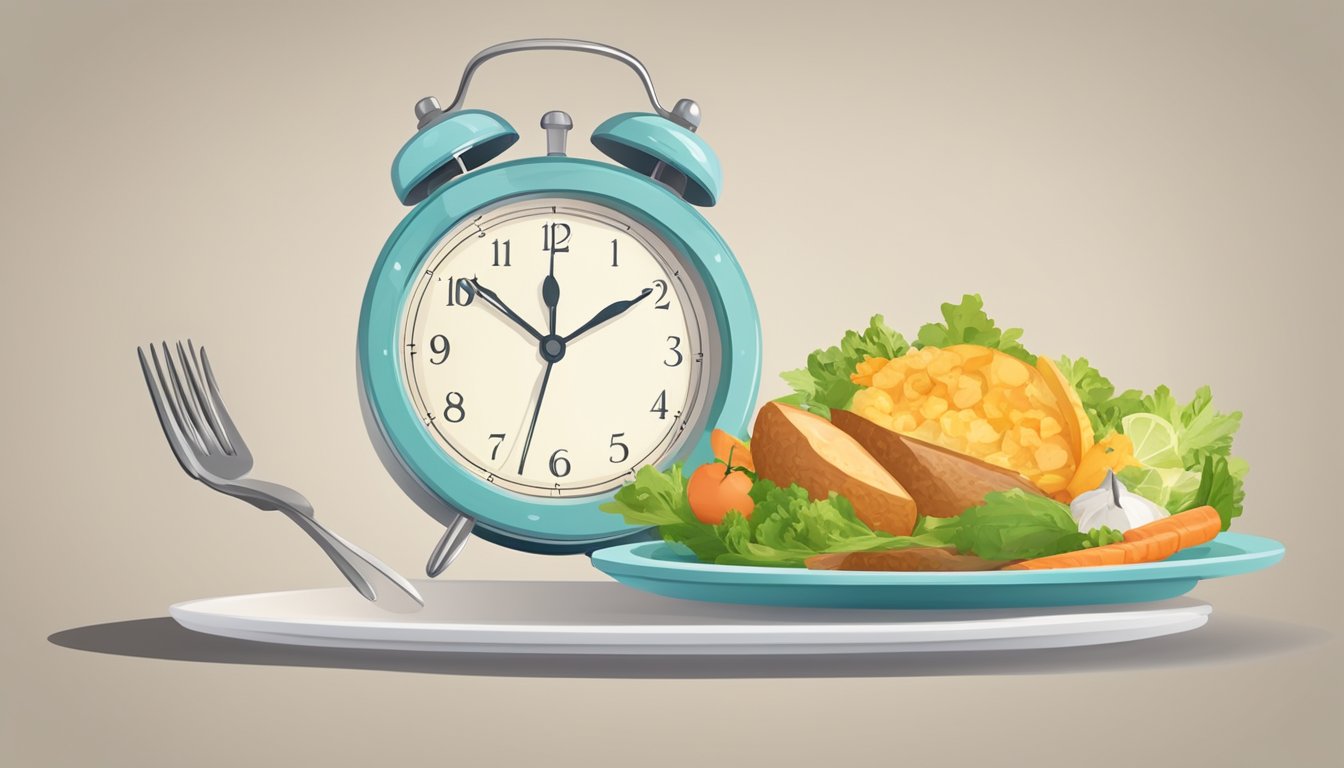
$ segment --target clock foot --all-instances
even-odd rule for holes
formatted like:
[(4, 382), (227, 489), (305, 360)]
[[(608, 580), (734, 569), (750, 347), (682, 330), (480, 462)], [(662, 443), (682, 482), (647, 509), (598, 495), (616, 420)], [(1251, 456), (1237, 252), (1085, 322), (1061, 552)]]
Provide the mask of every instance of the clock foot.
[(447, 528), (431, 554), (426, 566), (426, 572), (429, 577), (434, 578), (441, 574), (455, 559), (469, 538), (474, 525), (474, 519), (465, 515), (459, 515)]

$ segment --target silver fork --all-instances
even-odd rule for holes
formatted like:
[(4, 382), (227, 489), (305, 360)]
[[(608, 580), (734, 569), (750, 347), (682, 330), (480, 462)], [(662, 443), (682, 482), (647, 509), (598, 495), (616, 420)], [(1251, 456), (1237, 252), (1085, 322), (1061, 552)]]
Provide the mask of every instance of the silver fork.
[(411, 612), (423, 607), (423, 599), (408, 581), (382, 562), (325, 528), (313, 516), (313, 507), (303, 495), (288, 487), (247, 477), (254, 460), (224, 405), (205, 349), (196, 350), (189, 339), (186, 346), (176, 342), (180, 371), (166, 342), (162, 342), (163, 366), (152, 343), (148, 360), (142, 348), (137, 348), (138, 357), (161, 426), (177, 460), (187, 474), (215, 490), (247, 502), (262, 510), (279, 510), (313, 538), (363, 597), (392, 612)]

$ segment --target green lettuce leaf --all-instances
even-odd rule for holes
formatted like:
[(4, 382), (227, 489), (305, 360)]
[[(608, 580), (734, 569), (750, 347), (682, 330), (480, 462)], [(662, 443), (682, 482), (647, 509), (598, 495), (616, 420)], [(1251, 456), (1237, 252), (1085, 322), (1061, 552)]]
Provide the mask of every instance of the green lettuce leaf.
[(1231, 462), (1226, 458), (1209, 456), (1205, 460), (1199, 487), (1188, 507), (1192, 508), (1207, 505), (1212, 506), (1217, 510), (1222, 522), (1221, 530), (1228, 531), (1232, 518), (1242, 515), (1244, 496), (1242, 480), (1234, 474), (1230, 467)]
[(758, 480), (750, 491), (756, 506), (750, 518), (741, 522), (733, 521), (735, 536), (728, 545), (726, 553), (716, 556), (713, 561), (718, 564), (784, 567), (803, 567), (807, 558), (821, 553), (881, 550), (914, 546), (937, 546), (934, 541), (911, 536), (900, 537), (874, 531), (856, 517), (850, 501), (832, 492), (826, 499), (812, 500), (806, 490), (794, 484), (784, 489), (767, 480)]
[(1091, 530), (1087, 532), (1083, 548), (1108, 545), (1122, 542), (1124, 538), (1123, 532), (1105, 526), (1100, 528)]
[(1208, 386), (1199, 388), (1191, 402), (1182, 407), (1166, 386), (1160, 386), (1150, 395), (1143, 399), (1144, 410), (1160, 416), (1170, 422), (1177, 432), (1180, 452), (1187, 469), (1200, 469), (1209, 456), (1228, 458), (1232, 447), (1233, 438), (1240, 425), (1242, 415), (1239, 411), (1226, 414), (1213, 410), (1211, 390)]
[(686, 496), (686, 479), (679, 464), (662, 471), (648, 465), (638, 470), (635, 480), (618, 490), (613, 501), (600, 505), (602, 511), (622, 515), (626, 522), (635, 525), (655, 525), (664, 540), (686, 548), (703, 562), (783, 567), (803, 567), (806, 557), (827, 552), (870, 550), (933, 544), (913, 537), (897, 537), (871, 530), (857, 518), (848, 499), (833, 493), (823, 500), (811, 500), (805, 490), (795, 484), (783, 489), (768, 480), (755, 481), (751, 493), (756, 506), (749, 519), (731, 511), (719, 525), (704, 524), (693, 515)]
[(852, 382), (851, 377), (860, 362), (870, 357), (893, 358), (903, 356), (910, 347), (903, 336), (887, 326), (882, 315), (874, 315), (865, 331), (846, 331), (838, 346), (816, 350), (808, 356), (806, 367), (781, 373), (781, 377), (795, 392), (780, 401), (800, 407), (827, 418), (831, 408), (847, 408), (860, 387)]
[(1116, 395), (1114, 385), (1084, 358), (1071, 359), (1065, 356), (1058, 359), (1057, 364), (1061, 372), (1077, 392), (1098, 439), (1118, 430), (1124, 417), (1144, 410), (1142, 391), (1131, 389)]
[(976, 344), (996, 349), (1035, 366), (1036, 358), (1018, 342), (1023, 332), (1021, 328), (999, 329), (983, 310), (983, 299), (977, 294), (965, 294), (960, 304), (945, 303), (940, 306), (945, 323), (932, 323), (922, 326), (918, 333), (916, 347), (934, 346), (940, 348), (960, 344)]
[(685, 482), (679, 464), (663, 473), (650, 466), (640, 469), (635, 480), (618, 491), (615, 500), (601, 506), (604, 511), (622, 515), (629, 524), (657, 525), (664, 540), (684, 547), (702, 561), (719, 564), (782, 567), (804, 567), (806, 558), (822, 553), (889, 550), (910, 547), (954, 547), (960, 552), (995, 560), (1030, 559), (1112, 542), (1116, 533), (1102, 529), (1080, 533), (1063, 503), (1018, 490), (988, 494), (984, 503), (950, 519), (921, 517), (912, 536), (898, 536), (874, 531), (858, 519), (849, 500), (832, 492), (826, 499), (812, 500), (806, 490), (796, 485), (783, 488), (767, 480), (756, 481), (751, 492), (755, 507), (749, 519), (731, 511), (720, 525), (704, 524), (695, 518), (685, 497)]
[(622, 515), (627, 523), (634, 525), (673, 525), (696, 521), (690, 509), (686, 494), (687, 482), (680, 464), (674, 464), (664, 473), (649, 464), (638, 470), (635, 480), (619, 489), (614, 496), (614, 500), (599, 506), (603, 511)]
[(921, 528), (916, 531), (955, 547), (960, 553), (977, 555), (989, 560), (1015, 560), (1036, 558), (1077, 550), (1089, 544), (1089, 536), (1079, 531), (1067, 505), (1049, 498), (1017, 489), (988, 493), (982, 505), (968, 509), (959, 516), (932, 522), (933, 518), (921, 518)]
[(622, 516), (629, 525), (656, 525), (664, 540), (685, 546), (699, 558), (710, 562), (727, 551), (724, 540), (714, 527), (700, 522), (691, 511), (686, 493), (687, 481), (680, 464), (673, 464), (665, 472), (647, 465), (638, 470), (635, 480), (619, 489), (611, 502), (600, 505), (601, 510)]

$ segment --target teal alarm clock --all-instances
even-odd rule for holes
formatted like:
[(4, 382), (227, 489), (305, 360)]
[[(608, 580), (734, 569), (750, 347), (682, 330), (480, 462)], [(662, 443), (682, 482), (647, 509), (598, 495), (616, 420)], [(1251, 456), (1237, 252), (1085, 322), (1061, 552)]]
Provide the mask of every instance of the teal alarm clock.
[[(362, 304), (358, 333), (358, 374), (364, 419), (381, 460), (406, 494), (447, 529), (426, 566), (431, 577), (446, 568), (471, 533), (517, 550), (557, 554), (586, 552), (649, 537), (650, 533), (598, 508), (643, 466), (709, 462), (712, 428), (742, 434), (754, 409), (761, 363), (760, 325), (748, 284), (729, 247), (696, 208), (715, 205), (723, 183), (717, 156), (697, 133), (701, 111), (685, 98), (669, 110), (660, 105), (647, 69), (628, 52), (579, 40), (540, 39), (504, 43), (485, 49), (468, 61), (455, 98), (446, 108), (430, 97), (415, 104), (418, 130), (392, 161), (392, 182), (399, 200), (413, 208), (391, 234), (373, 269)], [(640, 77), (654, 112), (617, 114), (594, 128), (591, 141), (612, 163), (566, 156), (570, 116), (554, 110), (542, 116), (547, 155), (494, 162), (519, 136), (497, 113), (462, 108), (472, 76), (481, 63), (501, 55), (538, 49), (594, 53), (625, 63)]]

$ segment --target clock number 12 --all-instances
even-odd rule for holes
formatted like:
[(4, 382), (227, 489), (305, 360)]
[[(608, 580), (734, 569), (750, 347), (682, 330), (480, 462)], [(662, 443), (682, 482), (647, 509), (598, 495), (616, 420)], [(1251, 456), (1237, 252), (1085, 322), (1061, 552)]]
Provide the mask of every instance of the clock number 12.
[(542, 224), (543, 234), (543, 243), (542, 250), (552, 257), (556, 254), (569, 252), (568, 242), (571, 234), (571, 229), (568, 224), (557, 222)]

